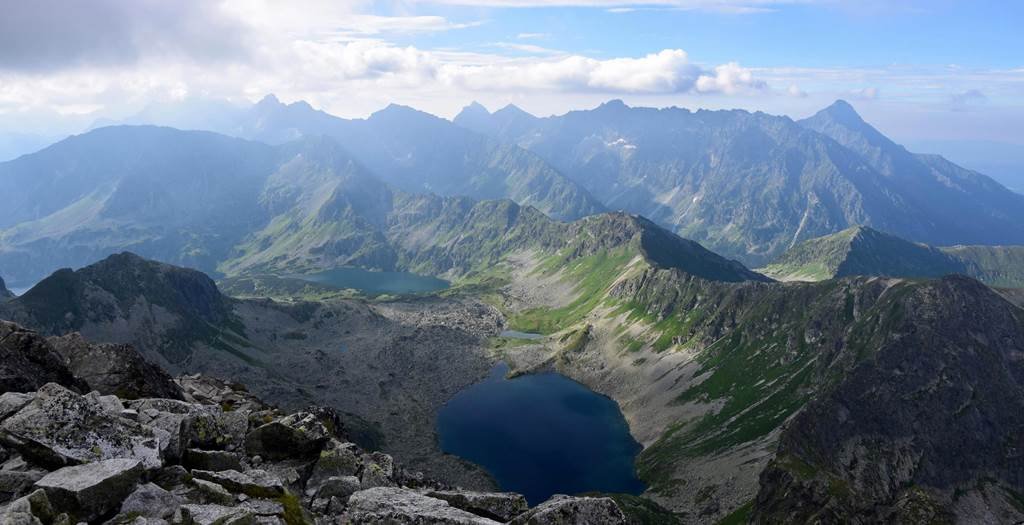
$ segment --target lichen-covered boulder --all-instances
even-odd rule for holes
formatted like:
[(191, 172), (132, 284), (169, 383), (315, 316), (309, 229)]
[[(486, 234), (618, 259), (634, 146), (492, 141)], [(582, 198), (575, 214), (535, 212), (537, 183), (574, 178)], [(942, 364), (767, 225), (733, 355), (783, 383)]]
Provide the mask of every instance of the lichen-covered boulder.
[(489, 493), (462, 491), (433, 491), (426, 494), (430, 497), (444, 500), (455, 507), (479, 515), (503, 522), (509, 521), (528, 510), (528, 504), (524, 496), (516, 493), (505, 492), (501, 493)]
[(446, 501), (426, 496), (414, 491), (389, 487), (376, 487), (357, 492), (350, 497), (347, 511), (342, 523), (394, 525), (413, 524), (474, 525), (494, 525), (500, 523), (453, 507)]
[(244, 494), (251, 497), (264, 498), (275, 498), (283, 496), (286, 492), (282, 481), (265, 471), (254, 469), (243, 472), (228, 470), (219, 472), (196, 470), (192, 471), (193, 477), (219, 484), (231, 492)]
[(120, 508), (122, 501), (134, 491), (143, 472), (143, 465), (139, 460), (118, 458), (80, 465), (61, 468), (45, 476), (36, 483), (36, 487), (43, 489), (54, 508), (69, 512), (82, 521), (92, 521), (109, 514)]
[(331, 428), (334, 424), (329, 413), (322, 411), (303, 411), (266, 423), (249, 432), (244, 442), (247, 454), (260, 456), (265, 459), (274, 460), (312, 456), (317, 454), (334, 435)]
[(509, 522), (514, 525), (625, 525), (627, 520), (624, 514), (615, 501), (607, 497), (573, 497), (561, 495), (557, 495)]
[(249, 509), (219, 505), (205, 505), (189, 504), (181, 507), (181, 524), (186, 525), (250, 525), (255, 523), (255, 516)]
[(162, 464), (160, 435), (151, 428), (110, 412), (106, 406), (95, 398), (83, 396), (54, 383), (41, 387), (34, 399), (20, 410), (0, 423), (0, 442), (19, 451), (25, 457), (50, 468), (115, 458), (131, 458), (140, 461), (145, 468), (159, 468)]

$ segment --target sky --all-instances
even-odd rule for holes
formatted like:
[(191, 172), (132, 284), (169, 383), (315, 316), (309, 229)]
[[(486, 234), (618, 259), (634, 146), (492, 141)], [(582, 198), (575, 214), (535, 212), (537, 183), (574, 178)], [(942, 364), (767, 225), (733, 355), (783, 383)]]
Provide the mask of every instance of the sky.
[(449, 118), (474, 99), (494, 111), (511, 102), (537, 115), (559, 114), (617, 98), (638, 106), (746, 109), (803, 118), (841, 98), (850, 101), (867, 120), (899, 141), (966, 140), (1024, 143), (1024, 1), (893, 0), (396, 0), (392, 1), (258, 0), (89, 0), (0, 0), (0, 131), (56, 135), (80, 130), (101, 119), (122, 119), (153, 106), (224, 99), (237, 104), (252, 103), (272, 92), (285, 102), (302, 100), (341, 117), (364, 117), (394, 102)]

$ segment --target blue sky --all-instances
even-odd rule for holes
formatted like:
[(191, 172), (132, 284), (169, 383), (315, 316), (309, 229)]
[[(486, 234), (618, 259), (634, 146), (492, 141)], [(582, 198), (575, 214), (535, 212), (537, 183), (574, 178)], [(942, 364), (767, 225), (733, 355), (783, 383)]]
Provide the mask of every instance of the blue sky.
[(655, 0), (651, 2), (604, 0), (308, 0), (284, 3), (271, 0), (94, 1), (72, 4), (55, 0), (0, 4), (0, 131), (70, 128), (101, 118), (123, 118), (149, 106), (218, 98), (248, 104), (273, 91), (284, 101), (305, 100), (334, 114), (363, 117), (395, 101), (449, 118), (473, 99), (494, 110), (511, 102), (539, 115), (556, 114), (618, 98), (634, 105), (748, 109), (804, 117), (840, 98), (848, 99), (870, 121), (899, 140), (985, 140), (1024, 144), (1024, 2), (833, 0)]

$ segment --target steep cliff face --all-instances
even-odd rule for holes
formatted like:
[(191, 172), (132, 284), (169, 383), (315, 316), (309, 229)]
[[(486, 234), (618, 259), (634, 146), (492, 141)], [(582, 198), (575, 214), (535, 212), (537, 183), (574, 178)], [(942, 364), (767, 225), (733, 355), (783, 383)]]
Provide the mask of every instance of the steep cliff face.
[(968, 522), (1015, 523), (1024, 518), (1024, 460), (1020, 438), (1024, 433), (1024, 321), (1021, 313), (984, 286), (965, 278), (949, 278), (918, 286), (884, 299), (879, 309), (859, 322), (859, 351), (866, 354), (833, 385), (829, 385), (788, 424), (779, 441), (778, 456), (761, 475), (761, 488), (753, 511), (757, 522)]

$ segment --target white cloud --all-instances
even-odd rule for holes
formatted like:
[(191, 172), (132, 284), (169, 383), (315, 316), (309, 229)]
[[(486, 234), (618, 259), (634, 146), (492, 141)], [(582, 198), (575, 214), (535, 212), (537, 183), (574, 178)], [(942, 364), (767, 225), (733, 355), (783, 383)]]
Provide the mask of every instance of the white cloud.
[(753, 71), (741, 67), (734, 61), (714, 68), (713, 74), (702, 74), (696, 81), (696, 90), (703, 93), (717, 93), (734, 94), (742, 91), (763, 89), (767, 87), (766, 83), (754, 78)]
[(549, 37), (550, 35), (546, 33), (520, 33), (515, 37), (518, 39), (544, 39)]
[(797, 84), (790, 84), (786, 91), (787, 95), (797, 98), (804, 98), (808, 96), (806, 92), (801, 89)]
[(736, 93), (743, 89), (764, 87), (762, 83), (754, 79), (750, 71), (731, 63), (707, 71), (689, 61), (686, 53), (678, 49), (668, 49), (637, 58), (615, 58), (602, 60), (576, 55), (544, 60), (518, 61), (484, 65), (448, 64), (440, 70), (442, 81), (472, 90), (503, 90), (665, 94), (674, 93)]

